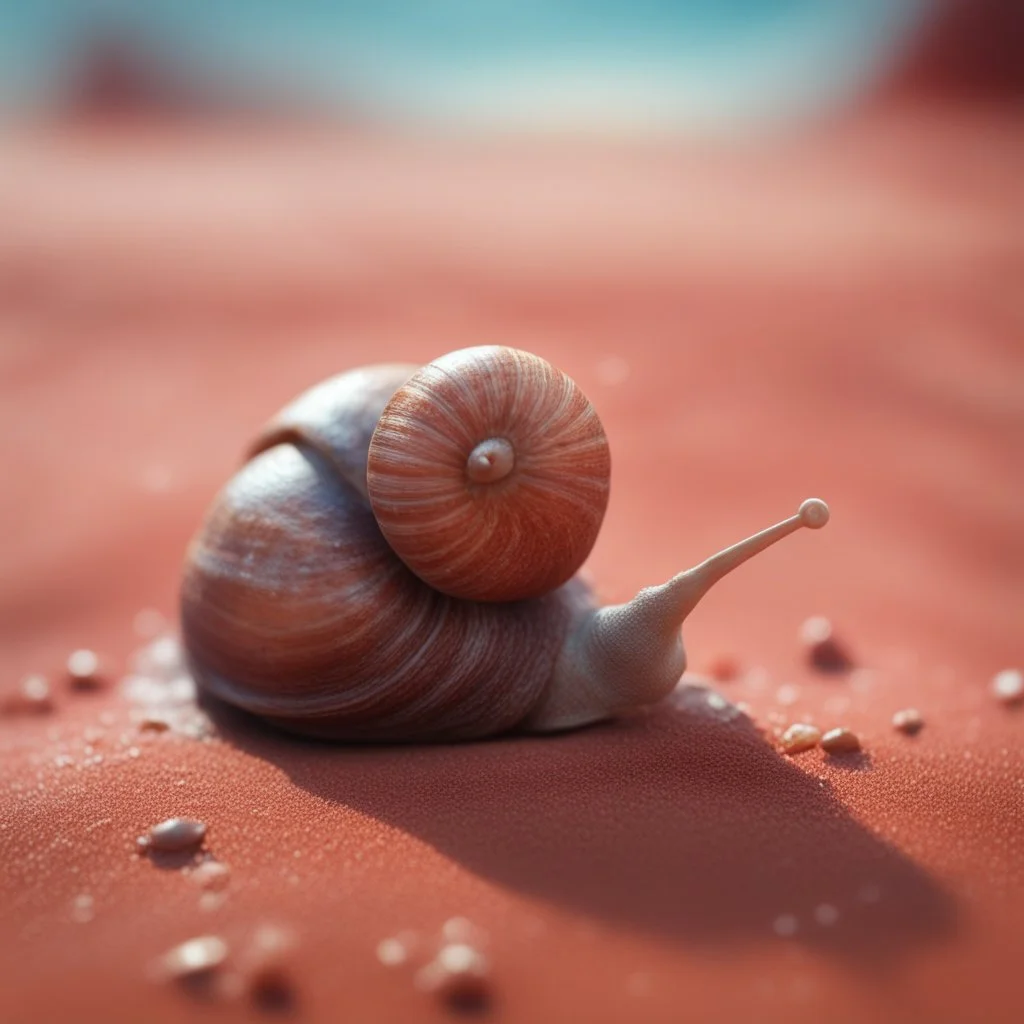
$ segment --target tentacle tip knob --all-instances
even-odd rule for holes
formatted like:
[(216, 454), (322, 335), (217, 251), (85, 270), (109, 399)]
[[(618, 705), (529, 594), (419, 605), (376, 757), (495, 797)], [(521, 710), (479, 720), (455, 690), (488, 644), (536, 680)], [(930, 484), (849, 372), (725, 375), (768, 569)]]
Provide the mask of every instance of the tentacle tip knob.
[(800, 505), (798, 512), (802, 525), (812, 529), (820, 529), (828, 523), (830, 516), (828, 505), (822, 500), (814, 498), (809, 498)]

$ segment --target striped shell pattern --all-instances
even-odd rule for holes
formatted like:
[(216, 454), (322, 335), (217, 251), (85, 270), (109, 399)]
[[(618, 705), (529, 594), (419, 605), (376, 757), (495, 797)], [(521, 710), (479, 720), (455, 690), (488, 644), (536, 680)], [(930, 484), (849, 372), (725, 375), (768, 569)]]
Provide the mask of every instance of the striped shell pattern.
[(204, 691), (294, 731), (347, 740), (466, 739), (509, 731), (525, 720), (544, 694), (575, 608), (591, 599), (572, 575), (589, 552), (607, 502), (609, 459), (603, 432), (590, 405), (569, 379), (541, 359), (514, 350), (488, 347), (452, 353), (420, 370), (396, 365), (359, 369), (324, 382), (293, 402), (262, 432), (249, 459), (216, 499), (188, 552), (181, 601), (183, 637), (194, 674)]

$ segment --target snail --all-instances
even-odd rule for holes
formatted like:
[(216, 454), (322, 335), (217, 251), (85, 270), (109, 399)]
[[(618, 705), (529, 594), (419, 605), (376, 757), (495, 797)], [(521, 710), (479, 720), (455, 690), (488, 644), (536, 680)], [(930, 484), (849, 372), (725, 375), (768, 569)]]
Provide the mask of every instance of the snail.
[(819, 528), (829, 520), (826, 503), (810, 498), (792, 516), (621, 604), (601, 608), (577, 573), (596, 539), (608, 500), (611, 458), (604, 430), (592, 406), (571, 378), (535, 355), (506, 347), (490, 346), (456, 350), (421, 368), (392, 363), (357, 369), (317, 384), (278, 414), (259, 434), (244, 465), (216, 498), (187, 553), (181, 596), (182, 636), (190, 668), (203, 692), (294, 732), (344, 741), (445, 741), (473, 739), (515, 731), (544, 732), (575, 728), (659, 700), (675, 687), (686, 666), (681, 623), (711, 586), (742, 562), (802, 527)]

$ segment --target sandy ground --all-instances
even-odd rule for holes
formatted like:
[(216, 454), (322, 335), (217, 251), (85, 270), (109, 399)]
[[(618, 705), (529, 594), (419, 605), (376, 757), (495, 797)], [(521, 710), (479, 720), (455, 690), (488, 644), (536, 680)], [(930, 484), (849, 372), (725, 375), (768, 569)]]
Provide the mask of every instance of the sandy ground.
[[(376, 943), (406, 928), (434, 937), (445, 919), (465, 915), (488, 936), (496, 1021), (1020, 1020), (1019, 964), (1024, 947), (1024, 712), (998, 704), (987, 690), (993, 672), (1020, 663), (1024, 567), (1024, 132), (1006, 116), (888, 114), (806, 141), (715, 153), (670, 149), (238, 134), (113, 137), (10, 135), (0, 143), (0, 627), (6, 693), (29, 671), (51, 677), (55, 709), (0, 719), (0, 975), (7, 1021), (241, 1019), (256, 1011), (244, 995), (203, 999), (147, 977), (152, 958), (192, 935), (221, 934), (241, 956), (262, 924), (290, 929), (298, 945), (288, 968), (298, 1020), (444, 1020), (444, 1007), (414, 987), (411, 969), (381, 966)], [(67, 652), (83, 645), (102, 652), (116, 681), (140, 641), (131, 622), (147, 606), (173, 617), (183, 546), (260, 423), (297, 392), (328, 374), (372, 360), (416, 360), (486, 341), (538, 351), (578, 379), (604, 419), (614, 457), (611, 508), (587, 569), (606, 598), (618, 601), (821, 495), (834, 510), (827, 530), (790, 539), (719, 586), (686, 624), (692, 668), (725, 651), (740, 660), (746, 675), (716, 688), (750, 717), (689, 690), (651, 713), (567, 736), (428, 748), (355, 749), (303, 743), (228, 715), (211, 738), (139, 733), (118, 685), (75, 694), (61, 676)], [(232, 868), (226, 899), (207, 901), (181, 868), (135, 857), (134, 836), (174, 813), (208, 822), (207, 848)], [(772, 729), (800, 718), (857, 729), (868, 753), (852, 761), (777, 754)], [(825, 678), (806, 669), (796, 631), (810, 613), (832, 617), (865, 671)], [(914, 739), (892, 729), (891, 714), (912, 704), (927, 722)]]

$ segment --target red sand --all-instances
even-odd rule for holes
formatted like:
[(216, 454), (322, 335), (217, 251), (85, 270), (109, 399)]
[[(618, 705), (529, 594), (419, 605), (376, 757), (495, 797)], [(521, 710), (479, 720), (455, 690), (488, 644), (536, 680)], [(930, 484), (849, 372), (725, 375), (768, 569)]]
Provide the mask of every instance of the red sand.
[[(402, 971), (377, 963), (377, 941), (407, 927), (433, 933), (448, 916), (465, 915), (489, 934), (498, 1021), (1020, 1020), (1024, 906), (1024, 711), (996, 704), (986, 687), (995, 670), (1020, 663), (1022, 456), (1024, 452), (1024, 136), (1013, 120), (881, 118), (816, 142), (729, 155), (413, 144), (296, 139), (4, 140), (0, 192), (0, 464), (0, 627), (7, 687), (32, 670), (55, 679), (56, 711), (0, 721), (0, 973), (5, 1021), (239, 1019), (251, 1012), (244, 1000), (210, 1004), (146, 977), (151, 959), (188, 937), (214, 932), (239, 949), (253, 928), (268, 921), (294, 930), (299, 946), (292, 972), (301, 1020), (441, 1020), (445, 1014)], [(815, 752), (783, 759), (743, 717), (726, 722), (698, 699), (572, 735), (431, 748), (353, 749), (303, 743), (231, 718), (211, 744), (166, 733), (136, 737), (117, 689), (73, 694), (58, 679), (68, 651), (92, 646), (121, 665), (138, 642), (130, 621), (146, 605), (173, 613), (182, 547), (260, 422), (304, 387), (333, 372), (374, 359), (419, 359), (485, 340), (529, 347), (577, 378), (603, 416), (614, 457), (611, 507), (588, 569), (608, 599), (619, 599), (788, 514), (811, 493), (831, 502), (830, 527), (786, 541), (720, 585), (686, 624), (692, 667), (724, 651), (769, 675), (717, 687), (770, 728), (769, 713), (856, 729), (868, 755), (845, 765)], [(233, 869), (226, 902), (205, 912), (189, 879), (134, 855), (134, 837), (172, 814), (208, 822), (208, 848)], [(816, 677), (803, 667), (796, 632), (808, 614), (828, 614), (870, 676)], [(892, 713), (912, 704), (927, 723), (913, 739), (892, 729)], [(63, 749), (79, 763), (90, 726), (103, 764), (57, 767)], [(93, 919), (74, 921), (74, 900), (93, 897)], [(798, 919), (791, 939), (773, 930), (782, 915)], [(126, 729), (141, 753), (130, 759), (117, 739)], [(815, 920), (822, 903), (839, 911), (833, 925)]]

